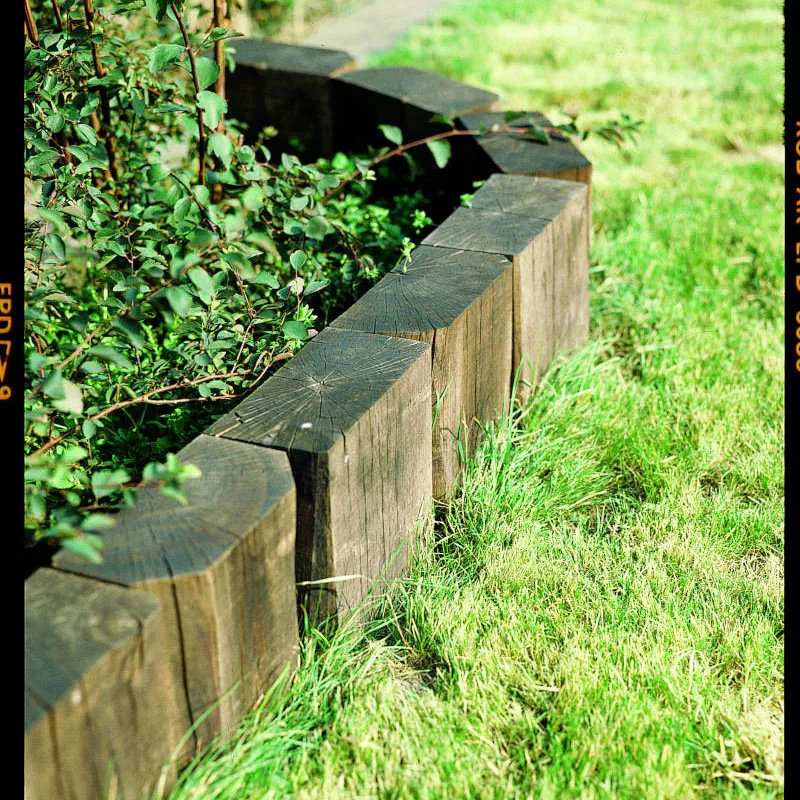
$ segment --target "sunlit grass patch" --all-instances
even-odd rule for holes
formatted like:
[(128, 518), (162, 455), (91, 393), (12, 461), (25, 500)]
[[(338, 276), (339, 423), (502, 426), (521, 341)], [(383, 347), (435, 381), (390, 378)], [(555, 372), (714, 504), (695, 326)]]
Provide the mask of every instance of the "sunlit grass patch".
[(370, 626), (307, 642), (303, 665), (285, 705), (245, 727), (238, 745), (199, 761), (176, 798), (590, 798), (781, 797), (783, 792), (783, 402), (782, 316), (783, 170), (773, 151), (781, 142), (781, 15), (778, 3), (702, 1), (687, 8), (676, 2), (462, 0), (451, 5), (432, 24), (418, 28), (379, 62), (413, 64), (501, 92), (505, 107), (541, 110), (556, 118), (562, 105), (578, 105), (587, 124), (624, 111), (647, 122), (638, 148), (621, 152), (590, 138), (580, 146), (594, 162), (594, 235), (591, 259), (591, 342), (581, 352), (557, 362), (517, 419), (487, 426), (486, 441), (465, 469), (461, 488), (420, 548), (413, 572), (393, 587)]

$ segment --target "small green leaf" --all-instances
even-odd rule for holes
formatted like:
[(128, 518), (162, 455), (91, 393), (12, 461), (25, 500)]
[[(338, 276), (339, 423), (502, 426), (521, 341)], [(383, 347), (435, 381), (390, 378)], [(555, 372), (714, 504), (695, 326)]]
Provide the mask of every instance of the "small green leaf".
[(289, 172), (296, 167), (300, 166), (300, 161), (296, 156), (284, 152), (281, 155), (281, 162), (284, 169)]
[(226, 135), (222, 133), (213, 133), (209, 140), (209, 150), (211, 154), (219, 157), (222, 161), (226, 168), (230, 166), (233, 154), (233, 144), (230, 138)]
[(305, 327), (300, 321), (288, 321), (283, 324), (282, 329), (286, 336), (292, 339), (303, 340), (307, 339), (307, 331)]
[(544, 144), (550, 144), (550, 137), (545, 129), (532, 123), (526, 134), (526, 137)]
[(204, 111), (204, 123), (213, 130), (217, 128), (221, 120), (222, 116), (227, 110), (227, 104), (225, 100), (217, 94), (208, 90), (198, 93), (197, 98), (197, 105)]
[(110, 514), (92, 513), (86, 516), (81, 522), (81, 529), (89, 531), (109, 528), (114, 527), (115, 523), (114, 519)]
[(211, 32), (208, 37), (208, 43), (212, 43), (232, 36), (241, 35), (232, 33), (227, 29), (223, 27), (215, 27)]
[(96, 547), (83, 536), (71, 537), (61, 539), (60, 544), (63, 548), (76, 554), (93, 563), (98, 564), (102, 563), (102, 557)]
[(65, 390), (63, 385), (64, 381), (63, 377), (60, 372), (56, 371), (48, 376), (42, 385), (42, 390), (44, 394), (54, 400), (63, 400), (66, 395)]
[(319, 183), (319, 189), (324, 192), (332, 189), (338, 186), (339, 182), (339, 177), (332, 175), (326, 175), (322, 177)]
[(83, 123), (76, 123), (74, 127), (80, 139), (93, 145), (97, 143), (97, 136), (95, 130), (90, 125)]
[(141, 118), (144, 112), (145, 108), (145, 104), (143, 99), (137, 94), (133, 93), (131, 96), (131, 103), (134, 113), (137, 118)]
[(82, 424), (82, 432), (84, 436), (87, 440), (93, 437), (97, 430), (97, 425), (94, 420), (90, 419), (85, 419)]
[(437, 165), (440, 169), (444, 168), (450, 159), (451, 151), (450, 143), (445, 140), (437, 140), (426, 143), (433, 156)]
[(148, 65), (151, 72), (156, 73), (171, 65), (179, 62), (182, 56), (186, 51), (185, 46), (174, 44), (157, 44), (149, 53)]
[(62, 130), (65, 123), (65, 118), (59, 113), (57, 112), (47, 117), (45, 123), (46, 127), (53, 132), (56, 133)]
[(167, 299), (174, 312), (179, 316), (185, 315), (194, 305), (191, 295), (182, 288), (173, 286), (166, 289), (166, 293)]
[(62, 387), (65, 395), (63, 399), (54, 400), (53, 405), (55, 408), (66, 413), (81, 414), (83, 410), (83, 402), (81, 390), (79, 386), (66, 379), (62, 379)]
[(60, 461), (69, 464), (73, 464), (83, 459), (88, 455), (88, 451), (84, 448), (77, 445), (73, 445), (66, 448), (66, 449), (59, 457)]
[(307, 296), (321, 290), (329, 285), (330, 281), (326, 280), (311, 281), (305, 288), (304, 295)]
[(431, 122), (438, 122), (446, 124), (454, 128), (455, 124), (453, 118), (446, 115), (436, 113), (430, 119)]
[(182, 222), (187, 215), (193, 204), (191, 197), (182, 197), (175, 205), (173, 212), (173, 216), (178, 222)]
[(160, 22), (165, 15), (169, 4), (169, 0), (145, 0), (145, 4), (148, 12), (155, 21)]
[(105, 369), (101, 363), (95, 360), (88, 360), (81, 363), (80, 368), (81, 371), (87, 374), (99, 374), (105, 372)]
[(280, 284), (274, 276), (267, 272), (260, 272), (248, 279), (248, 283), (257, 284), (265, 284), (274, 289), (279, 288)]
[(161, 180), (165, 177), (170, 174), (169, 169), (160, 164), (152, 164), (148, 169), (148, 178), (151, 183), (155, 183)]
[(391, 125), (379, 125), (378, 127), (380, 130), (389, 141), (399, 146), (403, 143), (403, 135), (401, 130), (399, 127)]
[(61, 214), (51, 209), (41, 208), (37, 210), (41, 217), (54, 225), (60, 226), (64, 224), (64, 220)]
[(113, 327), (125, 333), (128, 338), (137, 350), (142, 349), (145, 343), (145, 339), (140, 330), (139, 324), (129, 318), (118, 318), (112, 324)]
[(189, 270), (188, 275), (201, 294), (208, 296), (214, 296), (216, 293), (216, 287), (212, 279), (206, 271), (201, 267), (196, 267)]
[(251, 211), (256, 211), (260, 210), (263, 204), (265, 195), (263, 190), (259, 187), (250, 185), (243, 193), (241, 199), (245, 208)]
[(309, 198), (304, 195), (296, 195), (291, 198), (290, 203), (290, 210), (295, 211), (302, 211), (308, 206), (309, 202)]
[(298, 250), (293, 252), (290, 256), (290, 264), (294, 270), (299, 271), (305, 264), (307, 259), (306, 254), (302, 251)]
[(219, 66), (212, 60), (206, 57), (201, 57), (196, 60), (196, 68), (199, 82), (201, 89), (205, 89), (216, 81), (220, 71)]
[(193, 193), (199, 204), (205, 208), (208, 206), (210, 198), (210, 192), (207, 186), (201, 185), (193, 186)]
[(320, 240), (332, 230), (330, 223), (325, 218), (320, 216), (317, 216), (310, 219), (306, 227), (306, 235), (310, 238)]
[(45, 236), (45, 241), (59, 261), (63, 261), (66, 256), (66, 250), (65, 245), (60, 236), (54, 233), (50, 233)]
[(91, 478), (92, 490), (98, 499), (107, 496), (120, 489), (122, 485), (130, 481), (128, 473), (123, 469), (115, 470), (99, 470), (93, 473)]
[(112, 347), (105, 345), (96, 345), (87, 352), (103, 360), (113, 363), (124, 370), (131, 370), (135, 369), (134, 364), (121, 353), (116, 350)]

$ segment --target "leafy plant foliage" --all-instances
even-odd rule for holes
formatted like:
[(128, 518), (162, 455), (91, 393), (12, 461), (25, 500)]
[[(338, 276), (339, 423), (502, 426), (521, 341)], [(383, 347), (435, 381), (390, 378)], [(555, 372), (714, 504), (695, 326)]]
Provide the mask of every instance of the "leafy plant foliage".
[(103, 8), (64, 0), (35, 10), (25, 52), (25, 172), (27, 193), (36, 195), (25, 224), (26, 333), (26, 526), (29, 542), (48, 537), (92, 560), (99, 560), (102, 542), (97, 533), (114, 522), (107, 509), (133, 500), (135, 487), (149, 481), (180, 501), (182, 481), (196, 473), (169, 454), (249, 389), (301, 346), (333, 310), (349, 302), (411, 249), (409, 234), (430, 222), (415, 198), (398, 199), (394, 211), (371, 200), (369, 159), (355, 160), (340, 153), (333, 160), (304, 165), (295, 155), (273, 155), (265, 142), (248, 147), (236, 122), (225, 119), (225, 99), (212, 90), (220, 66), (205, 54), (214, 43), (234, 36), (222, 25), (197, 34), (187, 32), (182, 4), (165, 0), (118, 2)]
[[(419, 191), (386, 202), (373, 196), (372, 183), (388, 159), (403, 155), (414, 176), (419, 170), (409, 151), (425, 144), (439, 169), (449, 162), (452, 137), (484, 132), (458, 130), (448, 118), (450, 129), (407, 144), (396, 125), (378, 126), (390, 144), (359, 158), (342, 154), (306, 165), (295, 155), (269, 151), (269, 128), (250, 146), (237, 122), (228, 119), (224, 91), (224, 42), (234, 36), (215, 1), (210, 25), (196, 33), (187, 28), (187, 12), (209, 19), (202, 2), (187, 10), (182, 0), (108, 0), (95, 8), (92, 0), (52, 0), (34, 9), (24, 0), (26, 29), (24, 133), (27, 212), (25, 226), (26, 349), (26, 543), (49, 539), (91, 560), (101, 560), (101, 530), (113, 524), (109, 509), (133, 502), (136, 487), (148, 483), (183, 502), (182, 482), (198, 473), (172, 453), (300, 348), (324, 323), (395, 265), (404, 270), (413, 245), (411, 237), (431, 222)], [(545, 130), (531, 124), (493, 128), (548, 142), (551, 135), (580, 135), (572, 115), (569, 124)], [(619, 145), (640, 126), (626, 117), (594, 132)]]

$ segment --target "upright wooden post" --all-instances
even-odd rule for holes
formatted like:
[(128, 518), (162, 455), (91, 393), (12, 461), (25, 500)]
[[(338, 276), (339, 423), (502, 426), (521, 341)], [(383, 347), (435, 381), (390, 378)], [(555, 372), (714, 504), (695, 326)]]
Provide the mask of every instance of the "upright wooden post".
[[(122, 800), (137, 800), (156, 786), (161, 768), (168, 764), (182, 732), (175, 726), (176, 675), (168, 668), (157, 598), (145, 592), (134, 592), (94, 580), (42, 567), (25, 581), (25, 761), (24, 794), (26, 800), (77, 800), (112, 797)], [(174, 779), (174, 767), (164, 775)]]
[(297, 488), (296, 575), (304, 604), (315, 623), (333, 615), (343, 616), (358, 606), (378, 579), (395, 577), (405, 570), (414, 533), (431, 508), (431, 347), (426, 343), (327, 328), (236, 408), (208, 429), (210, 435), (287, 451)]
[(334, 154), (333, 131), (333, 109), (329, 78), (356, 67), (352, 57), (345, 52), (316, 47), (303, 47), (256, 39), (237, 38), (228, 42), (228, 50), (233, 52), (233, 59), (236, 65), (235, 80), (229, 78), (227, 83), (228, 115), (249, 125), (247, 137), (251, 142), (265, 126), (274, 126), (279, 133), (266, 144), (276, 156), (291, 146), (290, 140), (297, 139), (303, 147), (304, 163), (321, 156), (330, 157)]
[(591, 185), (592, 163), (566, 138), (553, 135), (549, 143), (542, 143), (517, 133), (491, 131), (492, 126), (530, 127), (530, 119), (541, 128), (552, 127), (552, 121), (538, 112), (523, 114), (506, 122), (504, 112), (462, 114), (456, 124), (463, 130), (485, 130), (485, 134), (472, 137), (458, 137), (458, 146), (469, 146), (463, 157), (469, 160), (471, 180), (480, 180), (494, 173), (543, 177), (580, 182)]
[(117, 514), (116, 525), (105, 534), (104, 563), (93, 565), (63, 550), (53, 561), (56, 568), (153, 594), (159, 601), (169, 672), (180, 690), (176, 719), (168, 720), (184, 733), (205, 713), (210, 712), (180, 755), (180, 765), (243, 716), (284, 671), (294, 669), (297, 652), (297, 627), (294, 579), (295, 490), (285, 454), (200, 435), (178, 454), (181, 460), (199, 467), (203, 475), (186, 483), (188, 506), (183, 506), (154, 489), (139, 489), (136, 508)]
[(473, 196), (471, 208), (459, 208), (424, 240), (422, 244), (503, 254), (514, 263), (514, 370), (521, 369), (520, 397), (524, 398), (557, 353), (569, 352), (584, 343), (588, 334), (588, 268), (589, 228), (587, 187), (583, 184), (547, 179), (495, 174)]
[(433, 451), (433, 495), (441, 499), (454, 488), (463, 460), (480, 442), (481, 428), (477, 423), (496, 419), (508, 402), (511, 377), (512, 347), (513, 270), (511, 262), (499, 255), (423, 245), (414, 250), (407, 267), (393, 270), (331, 324), (331, 328), (383, 333), (431, 342), (433, 360), (432, 371), (434, 412)]

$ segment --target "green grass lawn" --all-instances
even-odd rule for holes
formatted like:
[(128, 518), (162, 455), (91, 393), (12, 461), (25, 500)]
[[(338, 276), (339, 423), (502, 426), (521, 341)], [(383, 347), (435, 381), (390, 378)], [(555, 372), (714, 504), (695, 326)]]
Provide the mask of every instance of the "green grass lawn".
[(304, 642), (302, 666), (286, 699), (253, 715), (233, 737), (187, 770), (171, 798), (592, 798), (777, 797), (783, 794), (783, 288), (782, 14), (778, 2), (700, 2), (457, 0), (435, 23), (415, 30), (379, 63), (415, 64), (498, 92), (509, 109), (541, 110), (559, 122), (561, 106), (577, 107), (586, 125), (626, 112), (647, 122), (640, 145), (622, 152), (591, 138), (581, 146), (595, 164), (590, 346), (551, 369), (540, 391), (512, 424), (497, 427), (465, 471), (463, 488), (420, 551), (412, 577), (396, 586), (370, 628), (347, 627), (331, 641), (317, 631)]

